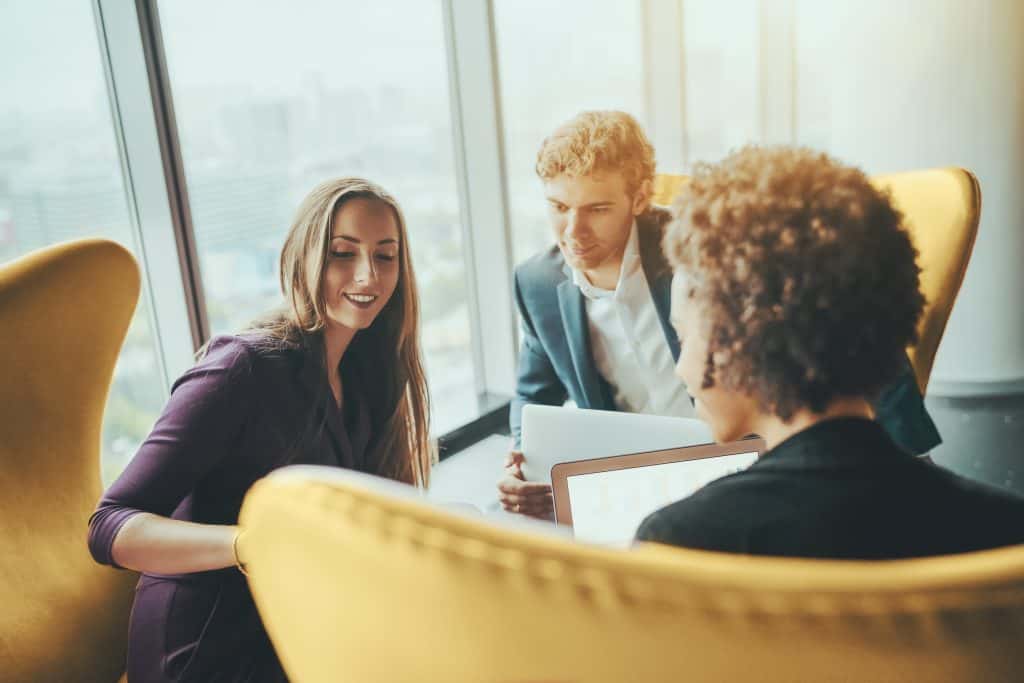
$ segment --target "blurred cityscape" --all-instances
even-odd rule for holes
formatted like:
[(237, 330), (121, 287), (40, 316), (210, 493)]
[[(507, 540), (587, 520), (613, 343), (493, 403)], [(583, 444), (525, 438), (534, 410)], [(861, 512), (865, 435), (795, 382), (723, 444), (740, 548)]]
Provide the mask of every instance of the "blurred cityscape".
[[(293, 213), (301, 198), (318, 182), (338, 175), (361, 175), (381, 183), (397, 197), (405, 212), (422, 299), (424, 349), (435, 410), (435, 431), (448, 430), (471, 415), (476, 406), (459, 209), (449, 117), (433, 103), (393, 88), (332, 90), (315, 78), (308, 78), (298, 97), (263, 98), (241, 89), (187, 90), (177, 94), (177, 113), (208, 313), (213, 333), (231, 333), (279, 302), (278, 254)], [(100, 107), (66, 110), (41, 119), (0, 111), (0, 261), (55, 242), (100, 234), (132, 247), (134, 243), (125, 189), (106, 102), (97, 91)], [(144, 297), (117, 370), (104, 430), (105, 471), (119, 472), (148, 432), (165, 399), (157, 375), (155, 350)], [(410, 112), (423, 116), (418, 123), (409, 123)]]
[[(279, 301), (278, 255), (294, 211), (306, 192), (330, 176), (361, 175), (381, 184), (396, 196), (405, 213), (422, 302), (422, 337), (434, 411), (433, 432), (444, 433), (474, 416), (477, 411), (470, 326), (444, 30), (440, 2), (388, 0), (373, 4), (312, 0), (288, 6), (254, 5), (241, 0), (159, 2), (162, 29), (209, 321), (214, 334), (234, 332)], [(59, 21), (49, 21), (56, 0), (17, 0), (0, 11), (0, 54), (22, 54), (19, 64), (0, 59), (0, 87), (11, 95), (0, 103), (0, 262), (61, 240), (93, 235), (116, 239), (139, 255), (93, 21), (87, 4), (66, 8)], [(583, 108), (627, 109), (644, 119), (640, 13), (631, 3), (590, 3), (584, 0), (497, 0), (495, 4), (507, 170), (515, 259), (519, 261), (551, 243), (540, 186), (532, 166), (539, 142), (556, 125)], [(159, 372), (147, 294), (144, 290), (116, 372), (103, 426), (104, 479), (109, 482), (131, 458), (164, 405), (167, 387)], [(63, 51), (39, 51), (31, 37), (44, 22)], [(566, 22), (573, 22), (577, 38), (571, 44), (561, 39)], [(248, 18), (246, 31), (230, 29), (243, 10)], [(147, 259), (175, 259), (175, 254), (146, 254)], [(281, 29), (302, 26), (302, 39)], [(489, 226), (474, 226), (474, 235), (485, 235)], [(224, 30), (233, 30), (230, 46), (223, 40)]]

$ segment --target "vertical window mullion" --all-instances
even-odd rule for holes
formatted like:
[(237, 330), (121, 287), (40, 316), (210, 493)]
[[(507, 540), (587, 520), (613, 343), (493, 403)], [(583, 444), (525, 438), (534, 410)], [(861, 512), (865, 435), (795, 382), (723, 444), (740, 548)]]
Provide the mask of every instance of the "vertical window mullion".
[(686, 142), (685, 73), (682, 0), (643, 0), (641, 5), (644, 54), (645, 103), (650, 137), (655, 149), (659, 173), (683, 173), (689, 161)]
[(207, 338), (201, 284), (189, 227), (187, 198), (170, 99), (154, 7), (143, 0), (136, 3), (94, 0), (94, 10), (111, 106), (143, 276), (147, 283), (165, 385), (193, 364), (193, 351)]

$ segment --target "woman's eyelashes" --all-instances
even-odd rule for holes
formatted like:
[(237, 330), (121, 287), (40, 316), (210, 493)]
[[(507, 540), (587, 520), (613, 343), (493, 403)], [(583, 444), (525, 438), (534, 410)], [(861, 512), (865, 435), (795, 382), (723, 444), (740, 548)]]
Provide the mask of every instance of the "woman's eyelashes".
[[(335, 251), (331, 250), (330, 254), (333, 258), (342, 259), (350, 259), (355, 257), (356, 253), (353, 251)], [(395, 255), (386, 253), (379, 253), (374, 255), (377, 260), (387, 262), (393, 262), (396, 257)]]

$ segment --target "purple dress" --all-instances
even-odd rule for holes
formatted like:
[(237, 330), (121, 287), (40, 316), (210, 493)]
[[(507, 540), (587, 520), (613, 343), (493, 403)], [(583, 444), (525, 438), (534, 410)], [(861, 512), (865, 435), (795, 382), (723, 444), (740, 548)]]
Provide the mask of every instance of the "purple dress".
[[(133, 515), (145, 512), (203, 524), (236, 524), (243, 496), (254, 482), (276, 468), (292, 463), (330, 465), (369, 471), (365, 458), (373, 420), (367, 409), (347, 391), (342, 416), (329, 391), (322, 363), (313, 353), (299, 349), (267, 350), (253, 337), (218, 337), (211, 342), (207, 356), (176, 382), (165, 410), (127, 468), (108, 490), (90, 520), (89, 547), (96, 561), (114, 566), (110, 547), (120, 527)], [(141, 575), (131, 615), (127, 670), (129, 683), (252, 681), (282, 681), (286, 679), (260, 620), (244, 577), (235, 567), (183, 575)]]

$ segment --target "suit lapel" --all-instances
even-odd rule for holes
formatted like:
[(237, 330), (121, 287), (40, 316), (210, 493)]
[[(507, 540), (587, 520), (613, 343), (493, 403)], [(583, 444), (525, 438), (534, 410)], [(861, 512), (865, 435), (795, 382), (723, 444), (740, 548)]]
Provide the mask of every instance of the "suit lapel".
[(338, 462), (343, 467), (355, 468), (358, 464), (353, 461), (351, 446), (334, 399), (329, 390), (324, 391), (326, 383), (325, 371), (321, 364), (316, 363), (312, 357), (307, 354), (301, 371), (302, 381), (314, 402), (312, 406), (314, 417), (326, 431)]
[(593, 362), (584, 299), (578, 287), (570, 280), (565, 280), (558, 285), (557, 290), (559, 306), (566, 339), (568, 344), (572, 361), (582, 394), (587, 404), (578, 407), (585, 408), (605, 408), (604, 394), (601, 390), (599, 379)]
[(665, 259), (661, 247), (661, 240), (664, 224), (669, 218), (667, 213), (660, 210), (650, 210), (638, 219), (638, 234), (641, 262), (656, 311), (664, 334), (674, 360), (678, 360), (680, 350), (678, 337), (670, 322), (670, 305), (671, 285), (673, 273)]
[(360, 463), (355, 460), (352, 446), (350, 442), (348, 433), (345, 428), (343, 416), (336, 403), (330, 398), (327, 407), (328, 412), (326, 422), (333, 446), (339, 461), (343, 466), (361, 470)]

